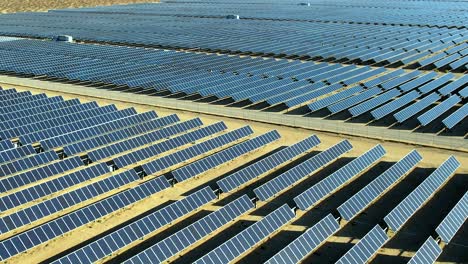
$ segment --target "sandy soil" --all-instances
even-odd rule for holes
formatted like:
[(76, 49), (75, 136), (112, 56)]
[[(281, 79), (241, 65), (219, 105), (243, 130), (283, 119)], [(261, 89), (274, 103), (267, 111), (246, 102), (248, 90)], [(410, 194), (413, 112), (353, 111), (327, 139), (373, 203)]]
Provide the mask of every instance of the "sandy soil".
[[(377, 255), (374, 263), (406, 263), (408, 259), (429, 235), (462, 195), (467, 186), (468, 154), (422, 147), (418, 149), (424, 158), (418, 167), (388, 193), (356, 219), (349, 223), (330, 239), (314, 254), (307, 259), (306, 263), (327, 263), (335, 261), (376, 224), (434, 169), (450, 155), (456, 155), (463, 165), (445, 187), (421, 210), (410, 221)], [(259, 202), (256, 209), (229, 225), (221, 232), (217, 232), (202, 241), (196, 250), (186, 252), (172, 260), (178, 263), (189, 263), (206, 253), (244, 228), (285, 203), (292, 205), (293, 198), (351, 160), (377, 144), (383, 144), (388, 154), (375, 166), (313, 209), (306, 212), (299, 212), (293, 222), (282, 228), (280, 232), (264, 243), (247, 254), (239, 263), (251, 263), (266, 260), (299, 235), (302, 231), (311, 226), (338, 206), (411, 150), (415, 146), (357, 138), (349, 138), (355, 148), (335, 162), (316, 173), (267, 203)], [(252, 126), (257, 135), (275, 129), (281, 133), (282, 139), (263, 148), (210, 171), (197, 178), (178, 184), (173, 188), (161, 192), (112, 215), (71, 232), (62, 237), (58, 238), (11, 259), (8, 263), (34, 263), (44, 261), (60, 252), (95, 239), (97, 235), (111, 230), (136, 217), (170, 202), (179, 199), (197, 189), (207, 186), (215, 186), (215, 181), (264, 155), (270, 153), (280, 147), (290, 145), (314, 133), (304, 129), (299, 129), (254, 122), (247, 122), (229, 118), (222, 119), (231, 130), (248, 124)], [(139, 241), (133, 249), (121, 253), (110, 263), (117, 263), (177, 231), (239, 196), (245, 194), (253, 198), (253, 189), (309, 157), (313, 154), (309, 154), (292, 163), (249, 184), (243, 188), (230, 193), (221, 195), (221, 199), (205, 206), (194, 214), (159, 231), (152, 237), (144, 241)], [(100, 105), (115, 103), (119, 108), (134, 107), (140, 112), (154, 110), (161, 116), (177, 113), (183, 121), (199, 116), (206, 125), (221, 120), (221, 118), (207, 115), (107, 100), (99, 100)], [(458, 262), (464, 257), (457, 254), (451, 254), (466, 246), (462, 236), (457, 236), (453, 249), (448, 248), (441, 261)], [(314, 151), (324, 150), (345, 138), (329, 133), (316, 133), (322, 142)], [(18, 90), (30, 90), (36, 93), (42, 90), (28, 88), (14, 87)], [(93, 100), (80, 95), (79, 99), (83, 102)], [(60, 93), (68, 99), (77, 97)], [(46, 92), (51, 97), (59, 93)], [(430, 216), (430, 221), (423, 221)], [(451, 256), (457, 256), (454, 260)]]
[(0, 0), (0, 12), (3, 13), (24, 12), (27, 11), (46, 11), (51, 9), (70, 8), (86, 7), (95, 6), (103, 6), (119, 4), (139, 3), (158, 2), (160, 1), (136, 0)]

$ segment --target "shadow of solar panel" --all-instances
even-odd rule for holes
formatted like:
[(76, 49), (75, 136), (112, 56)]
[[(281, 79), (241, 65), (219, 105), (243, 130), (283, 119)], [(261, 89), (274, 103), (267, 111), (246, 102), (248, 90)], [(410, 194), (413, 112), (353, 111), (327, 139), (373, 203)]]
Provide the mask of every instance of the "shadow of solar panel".
[(246, 126), (230, 132), (229, 132), (184, 149), (181, 150), (155, 160), (149, 162), (142, 165), (143, 170), (149, 175), (150, 175), (168, 168), (184, 161), (187, 161), (193, 158), (229, 144), (239, 140), (253, 134), (253, 130), (250, 126)]
[(259, 221), (248, 227), (233, 237), (194, 262), (195, 264), (206, 263), (226, 263), (231, 262), (267, 238), (280, 228), (292, 220), (295, 215), (293, 211), (289, 206), (285, 204), (271, 213), (267, 215)]
[(223, 121), (213, 124), (181, 135), (158, 143), (145, 148), (139, 149), (130, 153), (120, 156), (114, 159), (115, 164), (119, 167), (123, 167), (149, 158), (155, 156), (159, 154), (186, 144), (191, 143), (203, 138), (207, 137), (225, 130), (227, 128)]
[(281, 138), (280, 134), (275, 130), (274, 130), (249, 140), (223, 150), (216, 153), (205, 158), (201, 159), (181, 168), (172, 171), (172, 174), (178, 183), (189, 179), (201, 174), (222, 164), (232, 161), (232, 160), (250, 152), (258, 149)]
[(304, 154), (311, 149), (321, 143), (317, 136), (313, 135), (293, 145), (283, 149), (234, 173), (218, 181), (217, 184), (224, 193), (228, 192), (238, 188), (248, 182), (269, 171), (285, 164), (294, 158)]
[(461, 227), (464, 223), (468, 217), (468, 191), (464, 195), (449, 213), (442, 221), (436, 229), (437, 233), (446, 244), (450, 243), (450, 242), (457, 232)]
[(340, 206), (337, 209), (340, 214), (345, 220), (349, 221), (355, 217), (374, 202), (393, 186), (414, 168), (422, 159), (421, 156), (415, 149), (408, 154), (392, 166), (350, 198)]
[(267, 261), (264, 263), (271, 264), (279, 264), (298, 263), (315, 250), (337, 231), (338, 231), (340, 227), (338, 223), (331, 214), (329, 214), (306, 231)]
[(0, 181), (0, 192), (4, 192), (12, 190), (29, 184), (64, 172), (70, 170), (83, 166), (83, 162), (81, 161), (80, 157), (72, 157), (67, 159), (62, 160), (34, 169), (15, 175), (11, 177), (1, 178)]
[(452, 96), (441, 102), (437, 105), (431, 109), (416, 118), (422, 127), (427, 125), (437, 118), (443, 114), (455, 105), (461, 101), (460, 97), (456, 95), (452, 95)]
[(431, 237), (429, 237), (410, 260), (407, 264), (421, 264), (434, 263), (440, 255), (442, 253), (442, 249), (438, 246), (437, 242)]
[(376, 254), (378, 249), (382, 247), (389, 239), (384, 230), (379, 226), (377, 225), (369, 232), (355, 245), (344, 255), (335, 263), (340, 264), (348, 264), (366, 263)]
[[(164, 239), (126, 261), (123, 263), (162, 263), (203, 239), (218, 229), (227, 224), (248, 211), (254, 207), (254, 205), (250, 200), (247, 195), (244, 195), (239, 198), (231, 202), (220, 209), (206, 216), (192, 224)], [(172, 244), (177, 247), (167, 247)]]
[[(102, 163), (90, 166), (89, 166), (75, 172), (58, 177), (46, 182), (41, 183), (8, 195), (0, 197), (1, 204), (0, 205), (0, 211), (8, 210), (20, 205), (36, 200), (40, 198), (65, 189), (72, 186), (102, 175), (110, 172), (106, 164)], [(82, 165), (80, 158), (73, 165), (77, 164)]]
[(195, 211), (203, 205), (214, 200), (216, 196), (209, 186), (202, 189), (184, 198), (164, 207), (163, 208), (143, 217), (120, 228), (108, 234), (93, 242), (88, 244), (53, 262), (55, 264), (59, 263), (63, 264), (67, 263), (71, 264), (78, 263), (92, 263), (104, 258), (141, 239), (179, 219)]
[(260, 200), (265, 201), (277, 195), (293, 185), (302, 179), (314, 173), (337, 159), (342, 155), (348, 152), (352, 149), (352, 145), (346, 140), (341, 142), (318, 154), (312, 157), (306, 161), (296, 166), (254, 189), (255, 194)]
[(123, 172), (74, 190), (41, 202), (37, 203), (32, 206), (15, 212), (1, 218), (0, 220), (3, 224), (0, 228), (1, 233), (6, 233), (30, 224), (43, 218), (67, 209), (80, 203), (93, 198), (110, 191), (118, 188), (135, 181), (139, 180), (139, 177), (134, 170)]
[(379, 144), (362, 155), (356, 158), (327, 177), (294, 198), (295, 202), (300, 209), (306, 211), (339, 189), (349, 181), (370, 167), (384, 156), (386, 152), (384, 148)]
[(446, 128), (451, 129), (457, 125), (459, 123), (465, 119), (468, 114), (468, 104), (464, 104), (464, 105), (451, 114), (449, 116), (442, 120), (442, 122), (445, 126)]
[(455, 157), (451, 156), (433, 172), (413, 191), (389, 213), (385, 216), (384, 220), (391, 229), (396, 232), (403, 226), (414, 213), (440, 189), (445, 182), (447, 182), (454, 173), (461, 165)]
[(0, 259), (5, 260), (27, 250), (50, 240), (97, 219), (116, 211), (156, 193), (171, 186), (164, 177), (160, 177), (144, 183), (134, 188), (127, 190), (105, 199), (90, 205), (34, 228), (0, 242)]

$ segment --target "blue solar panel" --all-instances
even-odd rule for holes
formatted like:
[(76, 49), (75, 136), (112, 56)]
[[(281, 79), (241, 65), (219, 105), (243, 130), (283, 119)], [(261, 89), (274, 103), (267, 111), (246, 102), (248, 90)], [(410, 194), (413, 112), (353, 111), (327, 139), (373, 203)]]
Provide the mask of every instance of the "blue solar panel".
[(339, 264), (348, 264), (367, 263), (388, 240), (389, 239), (385, 231), (379, 226), (377, 225), (369, 232), (355, 245), (344, 255), (335, 263)]
[(385, 74), (376, 78), (370, 80), (362, 84), (365, 87), (370, 88), (377, 85), (381, 84), (381, 83), (392, 79), (395, 78), (400, 75), (404, 74), (406, 72), (402, 69), (398, 69), (398, 70), (393, 71)]
[(405, 92), (409, 91), (425, 83), (438, 76), (436, 72), (430, 72), (428, 73), (423, 75), (413, 80), (403, 84), (399, 86), (400, 90), (404, 91)]
[(468, 84), (468, 75), (463, 75), (463, 76), (455, 80), (439, 89), (438, 91), (440, 94), (445, 96), (450, 94), (452, 93), (459, 88), (464, 86), (467, 82)]
[(348, 109), (349, 113), (354, 117), (356, 117), (369, 111), (375, 108), (380, 105), (381, 105), (395, 97), (401, 94), (401, 92), (396, 89), (392, 89), (373, 98)]
[(363, 88), (360, 86), (355, 86), (347, 89), (318, 100), (313, 102), (313, 103), (307, 105), (308, 108), (312, 111), (317, 111), (322, 109), (333, 104), (349, 97), (355, 94), (363, 91)]
[(82, 162), (80, 157), (73, 157), (66, 159), (62, 160), (34, 169), (12, 176), (13, 177), (0, 178), (0, 192), (4, 192), (18, 188), (29, 184), (64, 172), (70, 170), (83, 166), (83, 162)]
[(451, 156), (438, 168), (432, 173), (413, 191), (388, 214), (384, 219), (388, 226), (394, 231), (399, 230), (417, 210), (439, 190), (442, 186), (454, 173), (461, 164), (457, 161), (455, 157)]
[(295, 202), (301, 210), (307, 210), (330, 195), (358, 175), (373, 165), (385, 155), (386, 151), (381, 145), (377, 145), (362, 155), (353, 160), (313, 186), (294, 198)]
[(0, 164), (3, 163), (11, 161), (17, 159), (34, 154), (36, 154), (35, 148), (30, 145), (25, 145), (27, 146), (21, 146), (17, 148), (7, 149), (9, 150), (0, 151)]
[(283, 149), (261, 160), (238, 171), (216, 182), (223, 192), (229, 192), (264, 174), (285, 164), (296, 157), (303, 155), (308, 151), (319, 144), (321, 143), (317, 136), (313, 135), (293, 145)]
[(158, 192), (171, 186), (164, 177), (160, 177), (144, 183), (136, 187), (119, 193), (115, 195), (90, 205), (34, 228), (27, 231), (4, 240), (0, 244), (0, 258), (2, 261), (50, 240), (97, 219), (123, 208)]
[(407, 264), (426, 264), (431, 263), (429, 264), (435, 263), (435, 262), (438, 257), (442, 252), (442, 250), (437, 243), (432, 237), (429, 237), (410, 260)]
[(193, 142), (220, 132), (228, 128), (226, 126), (222, 121), (217, 123), (213, 124), (188, 133), (183, 134), (179, 136), (157, 143), (148, 147), (139, 149), (130, 153), (123, 155), (113, 159), (113, 160), (118, 167), (124, 167), (142, 160), (147, 159), (167, 151), (186, 144)]
[(421, 156), (415, 149), (408, 154), (392, 166), (361, 190), (350, 198), (340, 206), (337, 209), (341, 216), (348, 221), (349, 221), (356, 216), (385, 193), (387, 191), (391, 188), (415, 167), (422, 159)]
[(339, 230), (340, 226), (336, 219), (330, 214), (308, 229), (300, 236), (293, 241), (280, 251), (267, 261), (264, 263), (269, 264), (289, 264), (298, 263), (315, 250), (337, 231)]
[(447, 111), (461, 101), (460, 97), (456, 95), (452, 95), (452, 96), (443, 101), (417, 118), (419, 122), (422, 126), (426, 126), (427, 125)]
[(460, 91), (459, 94), (462, 98), (467, 98), (468, 96), (468, 87), (466, 87)]
[(419, 91), (424, 94), (431, 92), (449, 81), (454, 77), (454, 75), (450, 73), (448, 73), (418, 88)]
[(442, 221), (436, 229), (437, 233), (443, 241), (447, 244), (451, 241), (458, 231), (462, 226), (468, 217), (468, 191), (464, 195), (452, 209), (449, 213)]
[(419, 92), (416, 91), (412, 91), (408, 93), (384, 105), (372, 111), (371, 110), (371, 114), (374, 118), (374, 119), (378, 120), (397, 110), (407, 104), (413, 101), (419, 97), (420, 96)]
[(454, 112), (444, 119), (442, 121), (446, 128), (451, 129), (465, 119), (468, 114), (468, 104), (466, 103)]
[(132, 244), (158, 230), (193, 212), (203, 205), (214, 200), (216, 196), (209, 186), (204, 188), (186, 197), (149, 214), (114, 231), (83, 247), (78, 249), (52, 263), (57, 264), (93, 263)]
[[(229, 203), (217, 211), (213, 212), (199, 220), (182, 229), (141, 252), (123, 263), (162, 263), (178, 254), (197, 243), (218, 229), (227, 224), (248, 211), (255, 207), (254, 205), (247, 195), (244, 195), (239, 198)], [(172, 244), (177, 246), (175, 247), (167, 247)]]
[(149, 175), (162, 171), (171, 167), (177, 164), (194, 158), (200, 155), (205, 155), (209, 152), (225, 146), (253, 134), (253, 131), (250, 126), (246, 126), (235, 130), (192, 146), (170, 154), (149, 162), (142, 165), (143, 170)]
[(375, 87), (371, 89), (370, 89), (346, 99), (327, 107), (327, 108), (330, 112), (334, 114), (340, 112), (353, 106), (378, 94), (382, 92), (381, 88)]
[[(85, 186), (41, 202), (37, 203), (32, 206), (15, 212), (0, 219), (1, 225), (0, 230), (2, 234), (12, 231), (30, 224), (41, 219), (57, 213), (105, 193), (121, 187), (132, 182), (139, 180), (139, 177), (134, 170), (129, 170)], [(28, 217), (24, 217), (25, 214)]]
[(2, 114), (0, 114), (0, 120), (4, 121), (13, 120), (21, 120), (24, 118), (32, 117), (32, 119), (36, 115), (44, 114), (48, 112), (53, 111), (67, 107), (76, 106), (80, 105), (80, 101), (77, 99), (73, 99), (65, 101), (60, 97), (53, 97), (46, 99), (48, 102), (45, 102), (41, 105), (26, 109), (16, 110)]
[(419, 71), (412, 71), (394, 79), (387, 81), (379, 85), (381, 87), (385, 90), (388, 90), (398, 86), (418, 76), (421, 72)]
[[(80, 183), (85, 182), (96, 177), (109, 173), (109, 169), (105, 163), (89, 166), (75, 172), (67, 174), (49, 181), (38, 184), (7, 195), (0, 198), (1, 203), (0, 206), (0, 211), (8, 210), (20, 205), (36, 200), (40, 198), (54, 193)], [(77, 160), (72, 158), (78, 164), (82, 164), (79, 159)]]
[(0, 165), (0, 177), (12, 175), (22, 171), (30, 169), (34, 167), (48, 163), (58, 159), (58, 155), (53, 151), (44, 152), (19, 159), (6, 163)]
[(196, 264), (209, 263), (227, 263), (235, 261), (238, 257), (254, 247), (254, 246), (259, 244), (270, 236), (281, 227), (291, 221), (295, 215), (293, 211), (289, 206), (285, 204), (271, 213), (267, 215), (259, 221), (248, 227), (230, 239), (220, 245), (199, 259), (193, 262)]
[(13, 143), (9, 140), (1, 140), (0, 143), (0, 151), (4, 151), (6, 150), (13, 149), (14, 147)]
[(430, 105), (434, 103), (438, 100), (440, 99), (440, 95), (439, 95), (435, 92), (431, 94), (410, 105), (405, 108), (394, 114), (393, 115), (396, 120), (400, 123), (402, 123), (413, 116), (422, 111)]
[(334, 161), (342, 155), (348, 152), (352, 149), (352, 145), (346, 140), (345, 140), (316, 155), (304, 162), (283, 173), (255, 189), (254, 192), (259, 199), (263, 201), (267, 200), (277, 195), (282, 192), (287, 188), (294, 185), (294, 184)]
[(201, 159), (181, 168), (172, 171), (172, 174), (177, 181), (181, 182), (194, 177), (227, 162), (229, 162), (236, 158), (260, 148), (268, 144), (281, 138), (280, 134), (275, 130), (269, 132), (239, 144), (218, 152), (205, 158)]

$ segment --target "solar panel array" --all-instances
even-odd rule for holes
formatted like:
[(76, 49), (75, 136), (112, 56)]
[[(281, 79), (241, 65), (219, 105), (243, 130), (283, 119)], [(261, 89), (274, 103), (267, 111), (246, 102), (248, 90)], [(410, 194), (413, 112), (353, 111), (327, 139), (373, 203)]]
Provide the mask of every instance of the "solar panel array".
[(464, 194), (464, 195), (450, 212), (436, 229), (437, 233), (445, 243), (449, 243), (464, 223), (468, 217), (468, 192)]
[(418, 250), (408, 263), (411, 264), (419, 264), (430, 263), (434, 263), (438, 257), (442, 252), (442, 250), (438, 245), (436, 241), (431, 237), (430, 236)]

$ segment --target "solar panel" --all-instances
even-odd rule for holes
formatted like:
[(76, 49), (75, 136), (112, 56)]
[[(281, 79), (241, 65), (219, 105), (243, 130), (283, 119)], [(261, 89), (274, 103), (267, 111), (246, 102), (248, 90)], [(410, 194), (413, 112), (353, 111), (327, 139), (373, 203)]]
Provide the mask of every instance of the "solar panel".
[(307, 230), (297, 238), (276, 254), (264, 263), (269, 264), (278, 264), (297, 263), (301, 262), (304, 258), (318, 248), (330, 237), (339, 230), (340, 226), (336, 219), (334, 218), (332, 214), (329, 214), (321, 220), (316, 224)]
[(155, 144), (132, 152), (118, 157), (113, 159), (113, 160), (118, 167), (123, 167), (154, 156), (175, 148), (215, 134), (227, 129), (226, 125), (222, 121), (217, 123), (213, 124), (181, 135)]
[(181, 168), (172, 171), (172, 174), (177, 181), (180, 182), (187, 180), (203, 173), (220, 165), (230, 161), (243, 155), (265, 146), (266, 145), (277, 140), (281, 137), (279, 133), (275, 130), (274, 130), (249, 140), (223, 150), (216, 153), (205, 158), (201, 159)]
[(24, 232), (4, 240), (0, 244), (0, 260), (5, 260), (20, 253), (39, 245), (79, 227), (125, 207), (156, 193), (162, 190), (170, 187), (170, 185), (164, 177), (160, 177), (144, 183), (136, 187), (122, 192), (82, 208), (78, 210)]
[(449, 180), (456, 170), (461, 165), (455, 157), (451, 156), (432, 173), (414, 190), (385, 217), (384, 220), (391, 229), (395, 232), (400, 229), (417, 210), (434, 195), (437, 190), (441, 188), (443, 184)]
[(388, 90), (398, 86), (418, 76), (421, 72), (416, 70), (405, 74), (396, 78), (385, 82), (379, 85), (385, 90)]
[(447, 111), (462, 100), (461, 99), (460, 97), (456, 95), (452, 95), (452, 96), (441, 102), (437, 105), (423, 114), (417, 117), (417, 118), (419, 122), (422, 126), (426, 126), (427, 125)]
[(451, 129), (457, 125), (459, 123), (465, 119), (468, 114), (468, 104), (465, 103), (465, 104), (454, 112), (444, 119), (442, 121), (446, 128)]
[(412, 91), (378, 108), (371, 111), (371, 115), (373, 116), (375, 120), (378, 120), (397, 110), (403, 106), (411, 102), (416, 99), (420, 96), (419, 92), (415, 91)]
[(52, 97), (44, 100), (50, 101), (49, 103), (45, 102), (42, 105), (26, 109), (18, 110), (12, 110), (11, 112), (0, 114), (0, 118), (4, 121), (11, 120), (21, 120), (22, 118), (33, 117), (36, 115), (42, 114), (59, 109), (72, 106), (77, 106), (81, 104), (78, 99), (73, 99), (65, 101), (57, 99), (62, 99), (60, 97)]
[(30, 145), (24, 145), (26, 146), (21, 146), (17, 148), (14, 148), (6, 150), (0, 151), (0, 163), (4, 163), (27, 156), (31, 155), (36, 154), (35, 148)]
[(261, 220), (246, 228), (230, 239), (220, 245), (199, 259), (193, 262), (196, 264), (207, 263), (227, 263), (232, 262), (240, 256), (269, 237), (276, 231), (293, 219), (295, 215), (292, 209), (286, 204), (285, 204), (261, 219)]
[(0, 192), (4, 192), (12, 190), (29, 184), (64, 172), (70, 170), (83, 166), (83, 162), (82, 162), (80, 157), (73, 157), (62, 160), (40, 167), (26, 171), (27, 172), (20, 173), (11, 177), (0, 178)]
[(465, 222), (468, 216), (468, 191), (464, 195), (449, 213), (442, 221), (436, 229), (437, 234), (441, 237), (442, 241), (443, 241), (447, 244), (450, 242), (457, 232)]
[(162, 263), (178, 254), (197, 243), (208, 236), (213, 232), (232, 221), (243, 214), (252, 209), (254, 205), (247, 195), (244, 195), (239, 198), (229, 203), (220, 209), (206, 216), (153, 245), (124, 262), (125, 263)]
[(400, 160), (367, 185), (336, 209), (345, 220), (349, 221), (356, 216), (380, 197), (391, 188), (415, 167), (422, 159), (421, 155), (415, 150), (413, 150)]
[(445, 96), (450, 94), (459, 88), (463, 86), (467, 83), (468, 83), (468, 75), (463, 75), (463, 76), (459, 78), (444, 86), (438, 90), (439, 93)]
[(218, 181), (217, 184), (224, 193), (228, 192), (233, 190), (256, 178), (265, 173), (281, 166), (293, 159), (304, 154), (311, 149), (321, 143), (317, 136), (313, 135), (293, 145), (279, 151), (232, 174)]
[[(174, 127), (185, 126), (190, 127), (199, 124), (199, 126), (203, 125), (202, 121), (198, 118), (188, 120), (177, 124), (173, 124), (180, 121), (177, 115), (168, 116), (138, 123), (118, 129), (114, 131), (73, 143), (67, 145), (63, 147), (63, 151), (68, 155), (72, 155), (83, 152), (87, 150), (94, 149), (113, 142), (125, 139), (152, 131), (161, 129), (161, 131), (165, 130), (169, 130)], [(168, 125), (172, 125), (165, 128), (160, 127)], [(161, 122), (164, 118), (167, 122)]]
[(103, 163), (99, 164), (93, 164), (82, 169), (53, 179), (49, 181), (38, 184), (4, 196), (0, 198), (0, 211), (8, 210), (20, 205), (36, 200), (40, 198), (54, 193), (72, 186), (89, 180), (100, 176), (109, 173), (109, 170), (106, 164)]
[(376, 145), (376, 146), (360, 156), (356, 158), (330, 175), (313, 186), (294, 198), (295, 202), (301, 210), (307, 210), (339, 189), (352, 179), (370, 167), (381, 158), (385, 155), (386, 151), (381, 145)]
[(410, 91), (411, 90), (418, 86), (419, 86), (427, 82), (436, 77), (437, 77), (437, 73), (432, 71), (430, 72), (425, 74), (413, 80), (403, 84), (399, 86), (400, 90), (401, 90), (404, 92)]
[(440, 99), (440, 95), (439, 95), (435, 92), (431, 94), (410, 105), (405, 108), (394, 114), (393, 115), (396, 120), (400, 123), (402, 123), (410, 118), (423, 110), (435, 102)]
[(442, 250), (437, 243), (432, 237), (429, 237), (410, 260), (407, 264), (422, 264), (435, 263), (435, 262), (442, 252)]
[(395, 97), (401, 94), (401, 92), (396, 89), (392, 89), (377, 96), (371, 99), (348, 109), (349, 113), (354, 117), (356, 117), (369, 111), (375, 108), (380, 105), (381, 105)]
[(377, 250), (381, 248), (389, 239), (385, 231), (378, 225), (377, 225), (369, 232), (355, 245), (344, 255), (335, 263), (340, 264), (347, 264), (368, 263), (371, 258), (377, 253)]
[(423, 94), (425, 94), (431, 92), (442, 85), (446, 83), (451, 79), (455, 76), (454, 75), (450, 73), (448, 73), (444, 75), (439, 77), (436, 79), (418, 88), (418, 90)]
[(346, 99), (327, 107), (327, 108), (330, 112), (334, 114), (340, 112), (353, 106), (378, 94), (382, 92), (381, 88), (375, 87), (371, 89), (370, 89)]
[(191, 120), (167, 127), (161, 128), (151, 132), (131, 138), (126, 138), (122, 141), (111, 144), (88, 152), (88, 156), (90, 160), (96, 161), (105, 159), (124, 152), (144, 146), (148, 144), (152, 144), (160, 140), (169, 138), (173, 136), (187, 131), (198, 127), (202, 125), (201, 120), (194, 119), (196, 120)]
[(142, 165), (143, 170), (149, 175), (156, 173), (182, 162), (193, 158), (197, 156), (205, 154), (211, 151), (229, 144), (253, 134), (253, 131), (250, 126), (246, 126), (227, 133), (192, 146), (170, 154), (149, 162)]
[(392, 71), (385, 74), (374, 79), (372, 79), (362, 84), (364, 87), (369, 88), (378, 85), (383, 82), (389, 80), (398, 76), (406, 72), (402, 69), (397, 69), (399, 70)]
[(466, 87), (460, 91), (459, 94), (462, 98), (467, 98), (468, 96), (468, 87)]
[(110, 255), (130, 245), (170, 224), (183, 217), (188, 215), (196, 210), (203, 205), (214, 200), (216, 196), (209, 186), (195, 192), (182, 199), (168, 205), (120, 228), (102, 237), (95, 241), (84, 246), (51, 263), (57, 264), (93, 263)]
[(347, 98), (355, 94), (363, 91), (363, 88), (360, 86), (354, 86), (354, 87), (347, 89), (344, 90), (313, 102), (313, 103), (307, 105), (307, 106), (312, 112), (320, 110), (335, 103)]
[(0, 178), (6, 176), (12, 175), (22, 171), (30, 169), (34, 167), (48, 163), (58, 159), (58, 155), (53, 151), (44, 152), (19, 159), (6, 163), (0, 165)]
[(253, 191), (260, 200), (265, 201), (277, 195), (307, 176), (310, 175), (339, 158), (342, 155), (348, 152), (352, 149), (352, 145), (346, 140), (341, 142), (318, 154), (310, 158), (306, 161), (292, 168), (260, 186)]
[(139, 180), (139, 177), (134, 170), (129, 170), (118, 174), (71, 191), (37, 203), (32, 206), (15, 212), (1, 218), (0, 221), (2, 224), (0, 228), (1, 234), (6, 233), (30, 224), (34, 222), (62, 211), (105, 193), (121, 187), (132, 182)]

